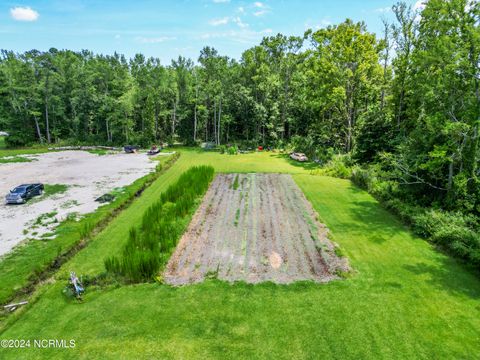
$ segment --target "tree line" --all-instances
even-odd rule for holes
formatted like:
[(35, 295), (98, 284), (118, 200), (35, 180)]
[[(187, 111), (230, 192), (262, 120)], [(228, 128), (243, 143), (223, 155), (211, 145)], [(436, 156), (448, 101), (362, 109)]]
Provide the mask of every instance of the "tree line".
[(403, 189), (430, 204), (437, 202), (447, 207), (478, 214), (480, 210), (479, 200), (480, 36), (479, 28), (480, 8), (479, 2), (468, 0), (429, 0), (421, 12), (401, 2), (391, 7), (396, 19), (393, 23), (384, 22), (384, 35), (378, 36), (368, 31), (364, 23), (349, 20), (317, 30), (308, 30), (301, 36), (277, 35), (263, 38), (260, 44), (246, 50), (238, 60), (221, 55), (212, 47), (204, 47), (196, 62), (180, 56), (168, 65), (161, 64), (159, 59), (138, 54), (128, 60), (122, 55), (98, 55), (86, 50), (80, 52), (52, 49), (46, 52), (34, 50), (20, 54), (3, 49), (0, 61), (0, 129), (8, 132), (7, 145), (20, 146), (36, 143), (77, 142), (81, 143), (122, 144), (128, 143), (146, 145), (161, 142), (192, 144), (211, 141), (216, 144), (240, 143), (247, 147), (260, 145), (299, 150), (320, 161), (327, 161), (333, 154), (346, 153), (358, 164), (377, 164)]

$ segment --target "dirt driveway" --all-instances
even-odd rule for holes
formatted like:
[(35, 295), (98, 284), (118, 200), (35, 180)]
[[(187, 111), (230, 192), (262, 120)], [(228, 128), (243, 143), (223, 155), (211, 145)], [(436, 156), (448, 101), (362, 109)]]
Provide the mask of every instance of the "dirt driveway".
[(83, 151), (62, 151), (29, 156), (35, 161), (28, 162), (0, 164), (0, 196), (5, 196), (10, 189), (23, 183), (40, 182), (46, 184), (63, 184), (69, 186), (64, 193), (40, 198), (23, 205), (4, 205), (3, 198), (0, 207), (0, 255), (7, 253), (16, 245), (27, 238), (38, 238), (50, 232), (64, 219), (71, 213), (84, 214), (94, 211), (100, 204), (94, 200), (101, 195), (130, 184), (137, 179), (154, 170), (157, 163), (150, 160), (146, 154), (113, 154), (100, 156)]
[(328, 229), (317, 220), (317, 215), (289, 174), (219, 174), (214, 180), (188, 228), (179, 243), (167, 266), (164, 276), (166, 282), (173, 285), (180, 285), (199, 282), (206, 277), (215, 277), (228, 281), (243, 281), (251, 283), (270, 281), (277, 283), (288, 283), (301, 280), (312, 280), (316, 282), (325, 282), (337, 278), (338, 271), (348, 271), (347, 259), (336, 256), (335, 246), (327, 237)]

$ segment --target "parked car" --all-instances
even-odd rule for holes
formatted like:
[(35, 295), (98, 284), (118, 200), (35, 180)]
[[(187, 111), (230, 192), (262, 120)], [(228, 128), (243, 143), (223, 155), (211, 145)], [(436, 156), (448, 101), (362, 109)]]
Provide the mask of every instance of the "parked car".
[(162, 149), (162, 146), (158, 147), (155, 145), (153, 145), (149, 151), (148, 150), (147, 155), (155, 155), (160, 153)]
[(290, 154), (290, 158), (297, 161), (302, 162), (308, 161), (308, 160), (307, 156), (303, 153), (296, 153), (294, 152)]
[(23, 184), (14, 188), (10, 192), (6, 197), (6, 204), (23, 204), (29, 199), (35, 196), (41, 195), (44, 189), (44, 185), (40, 183), (34, 184)]
[(124, 148), (125, 153), (136, 153), (139, 148), (138, 146), (132, 145), (125, 145)]

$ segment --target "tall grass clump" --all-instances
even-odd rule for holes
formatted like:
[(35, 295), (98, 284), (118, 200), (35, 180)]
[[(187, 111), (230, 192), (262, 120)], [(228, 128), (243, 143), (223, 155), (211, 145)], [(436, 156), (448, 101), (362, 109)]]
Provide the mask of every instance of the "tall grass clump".
[(104, 263), (107, 271), (123, 277), (132, 282), (150, 281), (159, 271), (161, 266), (165, 264), (173, 251), (186, 225), (185, 220), (192, 211), (200, 197), (206, 192), (214, 174), (214, 169), (210, 166), (200, 166), (191, 168), (180, 176), (177, 182), (171, 185), (149, 209), (144, 213), (140, 227), (131, 227), (128, 240), (120, 256), (107, 258)]
[(239, 175), (237, 174), (234, 180), (232, 187), (235, 190), (237, 190), (239, 186)]

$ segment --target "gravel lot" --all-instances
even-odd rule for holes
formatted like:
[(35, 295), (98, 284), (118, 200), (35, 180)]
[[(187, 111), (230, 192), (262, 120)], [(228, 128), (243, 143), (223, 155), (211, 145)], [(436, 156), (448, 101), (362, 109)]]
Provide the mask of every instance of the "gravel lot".
[(35, 160), (28, 162), (0, 164), (0, 195), (5, 196), (9, 190), (23, 183), (29, 183), (40, 182), (46, 184), (61, 184), (68, 185), (67, 191), (63, 193), (45, 197), (35, 198), (23, 205), (5, 205), (3, 199), (0, 208), (0, 255), (7, 253), (16, 245), (27, 239), (37, 239), (50, 232), (71, 213), (85, 214), (94, 211), (100, 204), (94, 200), (98, 197), (115, 189), (129, 185), (137, 179), (154, 170), (157, 163), (150, 160), (146, 154), (126, 154), (122, 153), (105, 155), (101, 156), (84, 151), (61, 151), (27, 156)]

